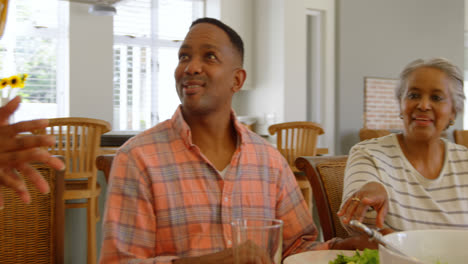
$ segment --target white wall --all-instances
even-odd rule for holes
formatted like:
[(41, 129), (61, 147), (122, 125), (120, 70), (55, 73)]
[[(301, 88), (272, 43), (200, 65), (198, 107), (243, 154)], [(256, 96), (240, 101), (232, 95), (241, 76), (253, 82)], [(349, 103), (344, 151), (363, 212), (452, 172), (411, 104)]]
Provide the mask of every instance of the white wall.
[(247, 76), (247, 78), (254, 78), (254, 86), (251, 90), (239, 92), (234, 99), (233, 106), (239, 115), (252, 115), (260, 117), (267, 113), (275, 113), (281, 120), (285, 111), (283, 107), (284, 89), (284, 24), (283, 26), (284, 15), (282, 11), (283, 7), (283, 0), (256, 0), (253, 5), (254, 15), (254, 22), (252, 26), (254, 31), (253, 64), (253, 72), (255, 72), (255, 76)]
[(464, 23), (464, 27), (465, 31), (468, 31), (468, 0), (464, 0), (464, 19), (465, 17)]
[(89, 5), (85, 4), (70, 3), (70, 16), (69, 29), (70, 43), (69, 47), (70, 59), (70, 116), (81, 117), (91, 117), (105, 120), (112, 123), (113, 115), (113, 107), (112, 103), (113, 97), (113, 24), (112, 16), (96, 16), (88, 14)]
[[(113, 22), (112, 17), (94, 16), (88, 14), (88, 5), (84, 4), (70, 3), (70, 14), (69, 29), (70, 43), (69, 47), (70, 59), (70, 87), (70, 116), (81, 117), (91, 117), (105, 120), (112, 123), (113, 115), (112, 111), (113, 87)], [(65, 244), (65, 263), (72, 264), (86, 263), (86, 236), (87, 232), (86, 225), (86, 208), (66, 209)], [(99, 213), (103, 215), (106, 190), (106, 182), (101, 172), (98, 172), (98, 180), (102, 188), (99, 200)], [(97, 223), (97, 235), (98, 255), (100, 251), (102, 237), (101, 230), (102, 220)]]
[(235, 97), (233, 105), (238, 114), (256, 116), (261, 119), (266, 114), (275, 113), (277, 122), (290, 121), (303, 121), (307, 119), (306, 62), (306, 23), (305, 16), (307, 7), (309, 9), (321, 11), (325, 20), (323, 24), (325, 34), (322, 44), (324, 48), (323, 91), (325, 99), (323, 111), (324, 115), (322, 125), (326, 132), (325, 144), (333, 154), (334, 146), (334, 123), (335, 87), (334, 83), (335, 77), (335, 21), (335, 6), (334, 1), (326, 0), (254, 0), (254, 59), (253, 63), (255, 76), (254, 89), (246, 91), (242, 91)]
[[(409, 62), (417, 58), (426, 58), (442, 56), (447, 58), (463, 69), (464, 47), (464, 0), (441, 1), (437, 0), (394, 0), (390, 1), (380, 0), (337, 0), (338, 27), (337, 40), (338, 68), (337, 89), (337, 153), (346, 154), (353, 145), (359, 141), (358, 134), (359, 130), (363, 125), (363, 80), (364, 76), (378, 77), (397, 78), (400, 71)], [(462, 127), (460, 118), (458, 118), (455, 127)]]

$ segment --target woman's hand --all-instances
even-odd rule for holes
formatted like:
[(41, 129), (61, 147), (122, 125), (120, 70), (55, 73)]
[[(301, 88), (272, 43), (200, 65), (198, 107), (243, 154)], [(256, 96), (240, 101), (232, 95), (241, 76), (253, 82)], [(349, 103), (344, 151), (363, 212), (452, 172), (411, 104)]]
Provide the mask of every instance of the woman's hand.
[[(20, 97), (16, 97), (4, 106), (0, 108), (0, 187), (4, 186), (17, 192), (20, 198), (27, 204), (30, 200), (29, 193), (23, 180), (19, 175), (18, 171), (30, 179), (37, 189), (43, 193), (47, 193), (49, 189), (48, 183), (43, 178), (30, 164), (32, 162), (43, 162), (55, 169), (62, 170), (66, 167), (60, 159), (53, 157), (45, 150), (40, 148), (55, 145), (55, 140), (53, 137), (44, 135), (19, 135), (20, 133), (45, 128), (48, 124), (48, 120), (34, 120), (21, 122), (14, 124), (9, 124), (8, 119), (17, 109), (21, 100)], [(3, 200), (0, 189), (0, 209), (3, 208)]]
[(365, 185), (347, 200), (342, 207), (340, 211), (336, 214), (341, 217), (342, 222), (347, 225), (353, 218), (361, 222), (362, 222), (367, 211), (371, 206), (377, 211), (376, 225), (378, 228), (382, 228), (384, 223), (384, 219), (388, 211), (388, 196), (386, 191), (382, 184), (375, 182), (370, 182)]
[[(364, 250), (365, 248), (372, 249), (378, 249), (378, 243), (375, 241), (370, 240), (368, 236), (363, 234), (359, 235), (357, 235), (349, 237), (339, 241), (332, 246), (334, 247), (329, 249), (350, 250)], [(394, 232), (392, 229), (387, 228), (385, 229), (380, 230), (380, 233), (384, 235)]]

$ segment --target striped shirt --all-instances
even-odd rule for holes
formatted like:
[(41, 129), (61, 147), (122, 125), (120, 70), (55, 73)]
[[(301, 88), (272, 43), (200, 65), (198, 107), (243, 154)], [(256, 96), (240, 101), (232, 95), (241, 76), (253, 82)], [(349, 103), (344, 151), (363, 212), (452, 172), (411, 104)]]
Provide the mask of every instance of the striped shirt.
[(232, 112), (232, 118), (239, 137), (240, 143), (233, 155), (223, 179), (213, 165), (192, 142), (190, 129), (184, 120), (179, 107), (172, 118), (134, 137), (120, 149), (114, 160), (111, 172), (107, 202), (103, 225), (103, 241), (100, 263), (169, 263), (174, 259), (181, 257), (198, 256), (220, 251), (232, 246), (231, 228), (230, 223), (233, 219), (250, 217), (259, 218), (274, 218), (283, 220), (283, 257), (295, 253), (312, 249), (328, 249), (330, 243), (316, 242), (317, 230), (288, 164), (278, 151), (266, 141), (237, 122)]
[[(468, 148), (455, 144), (444, 139), (445, 147), (445, 157), (440, 175), (435, 179), (428, 179), (422, 176), (411, 164), (406, 158), (401, 149), (396, 134), (392, 134), (387, 136), (360, 142), (351, 149), (346, 170), (344, 182), (343, 202), (368, 182), (377, 182), (382, 183), (387, 192), (389, 200), (388, 214), (385, 218), (385, 226), (398, 231), (405, 230), (445, 228), (450, 229), (468, 229)], [(365, 224), (375, 225), (375, 211), (371, 211), (366, 215)]]

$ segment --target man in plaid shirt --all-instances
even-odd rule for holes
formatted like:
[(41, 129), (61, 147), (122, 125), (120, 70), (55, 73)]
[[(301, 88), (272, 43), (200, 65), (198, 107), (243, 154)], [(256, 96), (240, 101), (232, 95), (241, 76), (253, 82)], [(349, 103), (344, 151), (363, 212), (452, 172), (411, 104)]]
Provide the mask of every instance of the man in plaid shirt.
[(285, 160), (273, 146), (238, 122), (231, 108), (232, 96), (241, 89), (246, 77), (243, 67), (243, 43), (238, 34), (229, 27), (216, 19), (205, 18), (194, 21), (179, 51), (179, 63), (175, 71), (176, 87), (181, 103), (173, 117), (134, 137), (119, 150), (112, 167), (104, 222), (104, 238), (100, 263), (232, 263), (232, 239), (230, 222), (237, 218), (247, 217), (280, 219), (284, 222), (283, 245), (283, 257), (306, 250), (331, 248), (337, 241), (317, 242), (317, 230), (290, 168)]

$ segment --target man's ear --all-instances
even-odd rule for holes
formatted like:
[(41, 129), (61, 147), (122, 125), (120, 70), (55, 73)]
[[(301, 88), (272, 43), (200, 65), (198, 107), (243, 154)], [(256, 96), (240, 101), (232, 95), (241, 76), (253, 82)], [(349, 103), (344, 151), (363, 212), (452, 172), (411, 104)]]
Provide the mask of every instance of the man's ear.
[(232, 87), (232, 91), (235, 93), (239, 91), (242, 87), (245, 81), (246, 77), (246, 72), (243, 68), (239, 68), (235, 70), (233, 83)]

